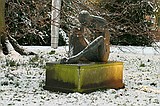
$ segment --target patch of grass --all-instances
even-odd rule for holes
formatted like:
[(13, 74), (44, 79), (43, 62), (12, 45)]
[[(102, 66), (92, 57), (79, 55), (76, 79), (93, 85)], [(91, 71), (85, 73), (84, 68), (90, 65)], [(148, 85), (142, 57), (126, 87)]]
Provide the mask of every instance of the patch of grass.
[(19, 66), (21, 64), (19, 64), (15, 61), (14, 60), (10, 60), (6, 59), (6, 66), (14, 67), (15, 66)]
[(39, 60), (39, 56), (37, 55), (34, 56), (34, 57), (30, 59), (30, 62), (37, 62)]
[(55, 51), (53, 50), (49, 52), (50, 55), (55, 54)]
[(35, 68), (36, 67), (43, 68), (44, 66), (44, 60), (42, 56), (35, 55), (34, 57), (30, 58), (28, 65), (29, 65)]
[(17, 87), (21, 84), (18, 82), (16, 82), (14, 83), (15, 87)]
[(140, 67), (145, 67), (146, 65), (145, 64), (141, 62)]
[(5, 86), (9, 85), (9, 82), (7, 81), (3, 81), (5, 82), (1, 82), (1, 86)]
[(45, 86), (45, 81), (43, 80), (39, 83), (39, 87), (42, 88), (43, 88), (44, 84)]

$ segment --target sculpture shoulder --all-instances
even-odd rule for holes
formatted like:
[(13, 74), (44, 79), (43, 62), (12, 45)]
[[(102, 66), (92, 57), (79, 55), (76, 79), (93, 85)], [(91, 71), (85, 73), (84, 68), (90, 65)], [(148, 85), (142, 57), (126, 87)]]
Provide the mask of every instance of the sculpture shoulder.
[(106, 19), (103, 19), (105, 18), (98, 16), (92, 15), (90, 16), (94, 18), (91, 18), (95, 21), (97, 21), (101, 22), (106, 23)]
[(106, 26), (107, 22), (106, 23), (106, 19), (103, 18), (103, 17), (91, 15), (92, 19), (91, 18), (92, 23), (96, 24), (100, 27), (102, 27)]

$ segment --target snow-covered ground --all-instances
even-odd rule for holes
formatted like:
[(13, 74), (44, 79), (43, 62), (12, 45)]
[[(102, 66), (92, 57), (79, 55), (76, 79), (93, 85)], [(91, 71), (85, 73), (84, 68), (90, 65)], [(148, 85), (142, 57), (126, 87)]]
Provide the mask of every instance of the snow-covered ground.
[(84, 94), (78, 93), (72, 93), (50, 92), (43, 89), (45, 81), (45, 63), (47, 62), (54, 61), (66, 56), (67, 47), (60, 47), (57, 49), (52, 49), (49, 47), (33, 46), (35, 47), (23, 47), (29, 50), (34, 51), (39, 54), (36, 56), (22, 56), (15, 60), (7, 57), (0, 59), (0, 106), (43, 106), (60, 106), (58, 105), (67, 106), (78, 106), (76, 105), (85, 106), (118, 106), (116, 105), (123, 106), (160, 106), (160, 48), (144, 47), (122, 46), (111, 46), (111, 51), (110, 55), (109, 60), (115, 60), (124, 62), (124, 77), (123, 81), (125, 84), (125, 88), (117, 90), (111, 89), (100, 91), (96, 91), (88, 94), (82, 93)]

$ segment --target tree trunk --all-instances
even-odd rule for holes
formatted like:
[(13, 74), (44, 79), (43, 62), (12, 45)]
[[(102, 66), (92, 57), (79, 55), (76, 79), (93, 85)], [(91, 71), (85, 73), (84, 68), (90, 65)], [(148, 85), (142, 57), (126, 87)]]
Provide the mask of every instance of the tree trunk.
[(3, 55), (2, 46), (1, 40), (2, 42), (2, 36), (4, 35), (5, 29), (5, 23), (4, 14), (5, 4), (5, 0), (0, 0), (0, 57), (4, 56)]
[(60, 24), (59, 26), (60, 16), (61, 2), (61, 0), (52, 0), (51, 16), (51, 47), (53, 48), (57, 48), (58, 46), (59, 32), (59, 28)]

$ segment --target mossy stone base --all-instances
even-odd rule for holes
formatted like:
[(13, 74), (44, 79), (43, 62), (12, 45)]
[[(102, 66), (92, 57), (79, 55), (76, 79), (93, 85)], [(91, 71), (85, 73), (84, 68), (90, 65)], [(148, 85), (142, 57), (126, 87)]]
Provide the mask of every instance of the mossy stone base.
[(66, 64), (48, 63), (46, 65), (46, 76), (45, 89), (55, 91), (53, 90), (67, 92), (88, 92), (93, 91), (99, 89), (105, 89), (112, 88), (117, 89), (122, 88), (124, 87), (123, 80), (123, 63), (121, 62), (110, 62), (106, 63), (102, 63), (84, 64)]

